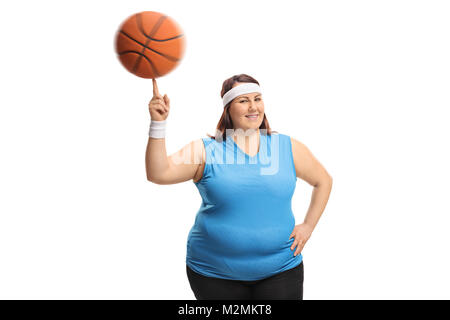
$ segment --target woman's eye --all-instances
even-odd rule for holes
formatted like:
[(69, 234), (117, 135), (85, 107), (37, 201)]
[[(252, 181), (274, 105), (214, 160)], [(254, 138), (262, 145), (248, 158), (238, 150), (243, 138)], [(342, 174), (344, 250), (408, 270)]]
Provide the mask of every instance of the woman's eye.
[[(240, 100), (242, 101), (238, 101), (241, 103), (248, 101), (246, 100)], [(254, 100), (258, 101), (262, 99), (261, 98), (257, 98)]]

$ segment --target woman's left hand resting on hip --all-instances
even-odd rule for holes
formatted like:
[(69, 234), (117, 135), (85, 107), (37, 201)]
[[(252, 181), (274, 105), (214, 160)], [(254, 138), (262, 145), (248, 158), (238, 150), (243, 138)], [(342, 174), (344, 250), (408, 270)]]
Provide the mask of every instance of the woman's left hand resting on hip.
[(296, 247), (297, 247), (294, 253), (294, 257), (295, 256), (302, 252), (304, 246), (309, 239), (312, 233), (313, 229), (313, 227), (307, 224), (303, 223), (295, 226), (293, 231), (290, 236), (289, 239), (294, 238), (294, 241), (290, 248), (292, 251)]

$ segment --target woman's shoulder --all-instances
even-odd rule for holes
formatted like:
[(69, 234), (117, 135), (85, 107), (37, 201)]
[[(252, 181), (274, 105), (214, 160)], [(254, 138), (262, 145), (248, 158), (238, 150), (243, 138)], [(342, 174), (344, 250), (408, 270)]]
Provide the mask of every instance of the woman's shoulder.
[(206, 150), (214, 146), (211, 144), (216, 140), (212, 137), (208, 136), (205, 137), (199, 138), (195, 140), (193, 140), (195, 154), (198, 155), (202, 155), (201, 159), (203, 163), (204, 162), (206, 157)]
[(203, 146), (204, 147), (208, 147), (211, 143), (215, 142), (215, 141), (214, 137), (208, 136), (204, 137), (203, 137), (198, 140)]
[(276, 132), (272, 132), (272, 135), (276, 136), (280, 141), (284, 141), (287, 145), (290, 145), (292, 149), (293, 149), (299, 146), (303, 145), (299, 140), (295, 138), (291, 135), (286, 133)]

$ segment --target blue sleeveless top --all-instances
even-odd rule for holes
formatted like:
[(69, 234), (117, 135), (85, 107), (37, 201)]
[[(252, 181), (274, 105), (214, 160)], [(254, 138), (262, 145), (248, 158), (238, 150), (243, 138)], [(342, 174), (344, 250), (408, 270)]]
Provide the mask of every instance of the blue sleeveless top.
[(192, 270), (205, 276), (227, 279), (251, 281), (263, 279), (297, 266), (302, 262), (302, 255), (293, 256), (295, 251), (289, 249), (295, 238), (288, 239), (295, 226), (295, 220), (291, 207), (291, 201), (296, 185), (297, 179), (293, 160), (290, 137), (284, 134), (274, 133), (267, 135), (258, 130), (260, 137), (260, 145), (258, 153), (253, 158), (240, 149), (231, 137), (221, 142), (211, 138), (202, 138), (206, 152), (206, 160), (202, 179), (194, 183), (200, 192), (202, 202), (195, 218), (195, 222), (188, 234), (186, 263)]

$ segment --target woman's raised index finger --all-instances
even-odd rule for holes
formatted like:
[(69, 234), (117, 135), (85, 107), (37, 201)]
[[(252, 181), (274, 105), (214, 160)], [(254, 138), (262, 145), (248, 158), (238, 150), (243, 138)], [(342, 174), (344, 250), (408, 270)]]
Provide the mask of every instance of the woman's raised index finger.
[(156, 79), (154, 78), (152, 78), (153, 86), (153, 95), (155, 96), (159, 96), (159, 91), (157, 86)]

